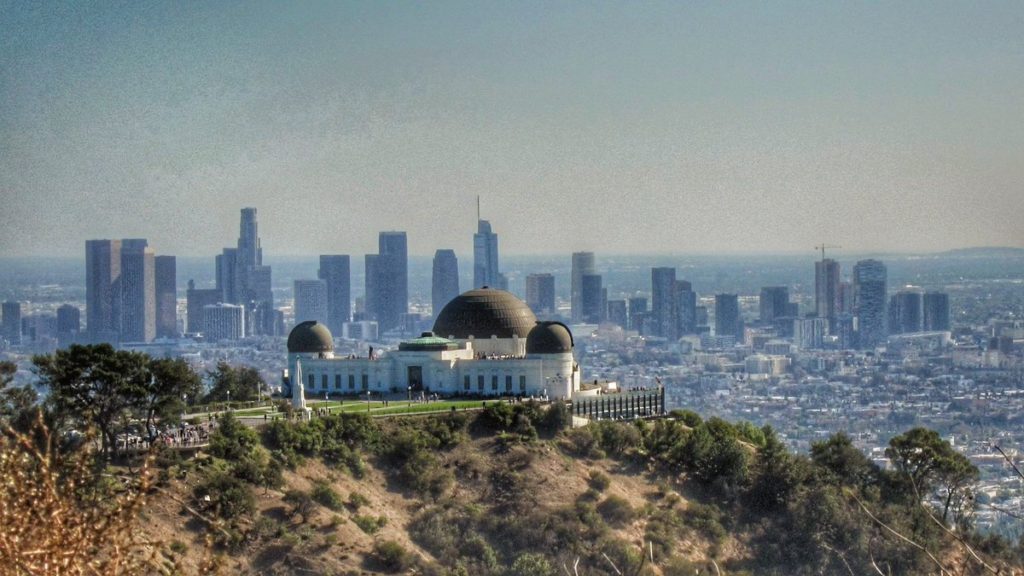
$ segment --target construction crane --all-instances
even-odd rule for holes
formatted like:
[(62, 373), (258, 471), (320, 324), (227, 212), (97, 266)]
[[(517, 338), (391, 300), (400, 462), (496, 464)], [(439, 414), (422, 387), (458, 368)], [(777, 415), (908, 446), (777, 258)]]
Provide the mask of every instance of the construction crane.
[(825, 261), (825, 252), (826, 248), (831, 249), (837, 249), (842, 247), (838, 245), (830, 245), (823, 243), (814, 247), (815, 250), (821, 250), (821, 259)]

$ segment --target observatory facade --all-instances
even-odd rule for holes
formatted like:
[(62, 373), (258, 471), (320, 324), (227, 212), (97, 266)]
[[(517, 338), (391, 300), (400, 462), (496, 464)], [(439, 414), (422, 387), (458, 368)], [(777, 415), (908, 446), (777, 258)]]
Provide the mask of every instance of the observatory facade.
[(560, 322), (538, 321), (530, 308), (510, 292), (484, 287), (463, 293), (450, 301), (437, 316), (432, 332), (426, 332), (418, 338), (400, 343), (398, 349), (369, 357), (334, 357), (332, 333), (323, 324), (312, 321), (299, 323), (288, 337), (288, 374), (301, 375), (303, 386), (290, 386), (286, 394), (303, 390), (307, 396), (377, 393), (424, 392), (446, 395), (510, 396), (540, 396), (567, 399), (580, 389), (580, 369), (573, 356), (574, 341), (569, 328)]

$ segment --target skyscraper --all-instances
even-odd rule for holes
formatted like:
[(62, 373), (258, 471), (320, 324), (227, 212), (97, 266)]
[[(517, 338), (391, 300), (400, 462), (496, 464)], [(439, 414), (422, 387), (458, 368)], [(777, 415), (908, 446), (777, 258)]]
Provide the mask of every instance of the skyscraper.
[(840, 312), (840, 264), (832, 259), (824, 259), (815, 263), (815, 282), (816, 310), (817, 316), (831, 320)]
[(676, 304), (678, 320), (678, 333), (679, 335), (696, 333), (697, 320), (696, 317), (697, 301), (696, 294), (693, 290), (690, 282), (683, 280), (677, 280), (675, 285), (676, 291)]
[(458, 261), (454, 250), (448, 249), (437, 249), (433, 258), (432, 277), (432, 315), (437, 316), (447, 303), (460, 294), (458, 268)]
[(629, 329), (640, 331), (643, 326), (643, 321), (647, 316), (647, 298), (637, 296), (628, 298), (628, 317)]
[(599, 324), (603, 322), (605, 318), (604, 302), (602, 286), (602, 277), (597, 274), (584, 274), (582, 277), (582, 294), (583, 322), (593, 324)]
[(216, 257), (217, 288), (222, 292), (222, 303), (244, 304), (247, 317), (246, 328), (250, 333), (272, 335), (276, 329), (276, 321), (279, 316), (273, 308), (272, 277), (271, 267), (262, 265), (262, 249), (258, 231), (257, 208), (242, 208), (240, 216), (240, 230), (236, 248), (225, 248), (221, 254)]
[(715, 294), (715, 330), (716, 336), (735, 336), (738, 341), (742, 340), (742, 325), (740, 318), (737, 294)]
[(782, 317), (787, 315), (787, 307), (789, 304), (789, 291), (787, 286), (772, 286), (770, 287), (762, 287), (760, 291), (759, 308), (759, 321), (765, 324), (771, 324), (778, 317)]
[(672, 340), (679, 338), (679, 321), (676, 290), (676, 269), (671, 267), (654, 267), (652, 271), (652, 290), (651, 311), (657, 335)]
[(474, 254), (474, 289), (486, 286), (503, 289), (507, 288), (506, 283), (499, 270), (498, 237), (492, 230), (490, 223), (486, 220), (480, 219), (478, 223), (478, 231), (473, 236)]
[(216, 268), (216, 288), (221, 291), (221, 296), (218, 302), (229, 303), (235, 303), (239, 301), (237, 281), (238, 257), (238, 250), (235, 248), (224, 248), (221, 254), (217, 256), (215, 260)]
[(926, 331), (946, 331), (950, 330), (950, 311), (948, 294), (939, 292), (925, 292), (923, 299), (923, 329)]
[(155, 255), (145, 239), (124, 239), (121, 243), (121, 270), (120, 283), (121, 315), (120, 340), (128, 342), (150, 342), (156, 337)]
[(923, 328), (923, 299), (921, 290), (909, 288), (898, 292), (890, 298), (889, 309), (889, 332), (893, 334), (920, 332)]
[(245, 306), (220, 303), (205, 306), (203, 314), (205, 331), (204, 336), (208, 341), (231, 340), (238, 340), (246, 336), (245, 319)]
[(57, 330), (60, 335), (76, 335), (80, 330), (80, 311), (78, 307), (70, 304), (64, 304), (58, 307), (56, 314), (57, 322)]
[(320, 255), (318, 278), (326, 282), (327, 318), (326, 324), (332, 334), (341, 335), (344, 323), (351, 320), (351, 298), (350, 259), (349, 255)]
[(241, 208), (240, 221), (240, 233), (237, 245), (238, 266), (243, 269), (262, 265), (262, 249), (258, 233), (257, 208)]
[(377, 320), (381, 333), (400, 327), (401, 315), (408, 313), (408, 275), (407, 240), (405, 232), (381, 232), (379, 236), (379, 254), (366, 256), (366, 296), (367, 312), (370, 317)]
[(887, 268), (881, 261), (870, 259), (858, 261), (853, 268), (853, 313), (857, 320), (858, 333), (857, 340), (861, 348), (871, 349), (885, 342), (887, 333), (886, 326), (887, 321), (886, 312)]
[(608, 323), (616, 325), (624, 329), (628, 327), (628, 314), (627, 301), (623, 299), (607, 300), (607, 319)]
[(21, 303), (16, 301), (5, 301), (2, 305), (2, 327), (3, 337), (13, 345), (21, 344), (22, 324)]
[(550, 316), (554, 315), (556, 311), (555, 296), (555, 278), (551, 273), (529, 274), (526, 279), (526, 301), (529, 307), (533, 310), (540, 316)]
[(176, 286), (176, 256), (155, 256), (155, 289), (156, 311), (156, 338), (174, 338), (178, 337)]
[(86, 253), (86, 327), (93, 342), (117, 342), (120, 329), (120, 290), (121, 260), (121, 240), (87, 240), (85, 245)]
[(186, 331), (191, 334), (197, 334), (206, 332), (205, 323), (205, 307), (223, 302), (223, 295), (222, 290), (216, 288), (204, 289), (197, 289), (193, 280), (189, 280), (186, 295), (187, 304), (186, 305)]
[(586, 274), (596, 274), (594, 252), (574, 252), (572, 256), (570, 306), (571, 304), (571, 316), (572, 322), (583, 322), (582, 296), (582, 277)]
[(294, 280), (294, 313), (296, 325), (305, 321), (315, 321), (326, 325), (328, 313), (328, 301), (327, 284), (325, 280), (318, 279), (310, 280)]

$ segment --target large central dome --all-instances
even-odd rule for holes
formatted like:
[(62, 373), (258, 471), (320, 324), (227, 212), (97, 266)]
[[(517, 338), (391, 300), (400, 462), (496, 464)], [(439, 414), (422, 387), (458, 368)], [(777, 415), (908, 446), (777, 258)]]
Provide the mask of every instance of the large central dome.
[(521, 300), (507, 291), (484, 287), (463, 293), (450, 301), (436, 317), (433, 332), (439, 336), (466, 339), (473, 337), (477, 339), (489, 338), (493, 336), (500, 338), (511, 338), (515, 336), (525, 339), (536, 323), (536, 317), (530, 308)]

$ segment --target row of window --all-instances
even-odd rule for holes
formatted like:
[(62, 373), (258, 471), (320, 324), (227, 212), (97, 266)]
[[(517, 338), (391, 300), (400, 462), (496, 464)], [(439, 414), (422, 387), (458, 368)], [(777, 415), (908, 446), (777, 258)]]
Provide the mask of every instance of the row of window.
[[(513, 390), (513, 376), (506, 374), (504, 384), (504, 391), (510, 394)], [(485, 389), (485, 375), (477, 375), (477, 391), (482, 393)], [(491, 391), (498, 391), (499, 387), (499, 376), (492, 374), (491, 381)], [(464, 375), (463, 389), (468, 392), (472, 390), (471, 383), (471, 375)], [(519, 392), (526, 392), (526, 375), (519, 375)]]
[[(504, 391), (510, 394), (513, 390), (513, 376), (507, 374), (504, 379)], [(485, 390), (486, 377), (482, 375), (477, 375), (477, 391), (481, 392)], [(347, 390), (356, 390), (356, 378), (355, 374), (348, 374)], [(360, 389), (364, 391), (369, 388), (369, 374), (361, 374)], [(491, 375), (490, 391), (499, 391), (499, 376)], [(308, 374), (308, 387), (311, 391), (316, 389), (316, 375)], [(336, 374), (334, 380), (334, 390), (342, 390), (342, 375)], [(518, 385), (520, 392), (526, 392), (526, 375), (520, 375)], [(322, 374), (320, 390), (327, 390), (329, 382), (328, 374)], [(463, 385), (464, 391), (471, 391), (471, 375), (465, 375)]]
[[(360, 388), (364, 391), (369, 389), (369, 374), (362, 374), (361, 377)], [(348, 374), (348, 390), (356, 390), (356, 378), (354, 374)], [(336, 374), (334, 380), (334, 390), (342, 390), (342, 375)], [(316, 378), (314, 374), (309, 374), (308, 379), (308, 386), (311, 390), (316, 389)], [(327, 373), (321, 376), (321, 390), (327, 390), (329, 381)]]

